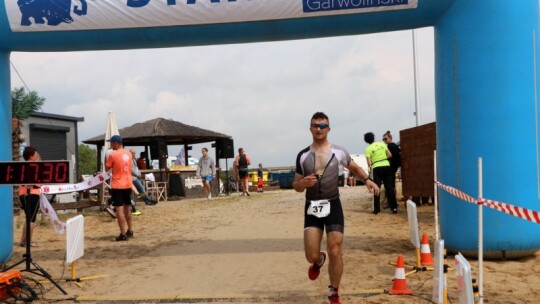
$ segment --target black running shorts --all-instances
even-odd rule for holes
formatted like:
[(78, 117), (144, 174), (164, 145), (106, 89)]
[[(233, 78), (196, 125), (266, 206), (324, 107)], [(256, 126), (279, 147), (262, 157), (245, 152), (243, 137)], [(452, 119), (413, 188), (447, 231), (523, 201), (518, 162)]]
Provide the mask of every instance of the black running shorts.
[(30, 212), (29, 217), (30, 215), (31, 222), (36, 222), (36, 219), (40, 204), (40, 195), (31, 194), (29, 195), (23, 195), (19, 196), (21, 207), (24, 211), (26, 215), (27, 210), (26, 209), (26, 203), (29, 203)]
[(111, 189), (111, 195), (112, 205), (116, 207), (127, 205), (131, 205), (131, 192), (132, 192), (131, 188), (127, 188), (129, 189)]
[(306, 214), (310, 205), (310, 201), (306, 201), (304, 211), (304, 228), (312, 227), (316, 227), (322, 230), (326, 227), (326, 232), (337, 231), (343, 233), (344, 231), (344, 216), (342, 206), (339, 197), (328, 201), (331, 203), (330, 213), (328, 216), (323, 218), (319, 218), (315, 216)]

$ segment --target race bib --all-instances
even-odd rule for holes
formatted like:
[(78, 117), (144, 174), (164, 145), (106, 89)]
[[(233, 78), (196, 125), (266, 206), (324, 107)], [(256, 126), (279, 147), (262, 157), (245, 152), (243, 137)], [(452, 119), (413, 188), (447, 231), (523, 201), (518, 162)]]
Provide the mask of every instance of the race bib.
[(313, 200), (311, 201), (310, 202), (310, 206), (308, 207), (307, 214), (310, 215), (317, 216), (315, 217), (322, 218), (327, 217), (330, 213), (330, 201), (326, 200)]

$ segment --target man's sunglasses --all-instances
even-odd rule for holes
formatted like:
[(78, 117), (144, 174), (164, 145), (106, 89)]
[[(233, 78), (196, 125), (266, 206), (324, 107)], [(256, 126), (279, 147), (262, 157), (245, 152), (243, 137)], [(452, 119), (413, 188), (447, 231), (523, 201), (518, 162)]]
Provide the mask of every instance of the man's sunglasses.
[(311, 124), (311, 128), (315, 128), (314, 129), (318, 128), (322, 130), (328, 128), (329, 126), (330, 125), (325, 123), (321, 123), (319, 124)]

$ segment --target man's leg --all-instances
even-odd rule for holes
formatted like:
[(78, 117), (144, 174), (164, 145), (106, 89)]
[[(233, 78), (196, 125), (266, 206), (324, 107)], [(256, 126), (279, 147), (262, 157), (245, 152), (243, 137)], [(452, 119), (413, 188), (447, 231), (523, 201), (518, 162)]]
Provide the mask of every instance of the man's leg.
[(208, 180), (204, 180), (203, 184), (204, 186), (204, 193), (208, 200), (209, 199), (211, 198), (211, 189), (210, 182)]
[(115, 207), (115, 211), (117, 218), (118, 225), (120, 230), (120, 234), (125, 235), (126, 235), (126, 213), (128, 214), (132, 214), (129, 211), (129, 205), (126, 207), (128, 207), (127, 212), (125, 212), (125, 206), (113, 206)]
[(395, 190), (395, 181), (393, 177), (392, 176), (392, 171), (389, 167), (385, 167), (384, 173), (383, 177), (382, 177), (388, 203), (393, 212), (397, 212), (397, 200)]
[(342, 275), (343, 271), (342, 246), (343, 240), (343, 233), (336, 231), (332, 231), (327, 234), (327, 247), (329, 258), (329, 272), (330, 282), (331, 286), (335, 288), (339, 288)]
[(125, 213), (125, 218), (127, 225), (127, 230), (133, 232), (132, 223), (132, 217), (133, 219), (131, 212), (129, 212), (130, 210), (130, 206), (128, 205), (124, 205), (123, 208), (125, 209), (123, 209)]
[[(380, 194), (378, 195), (374, 195), (373, 200), (373, 213), (376, 214), (380, 212)], [(374, 174), (373, 175), (374, 181), (380, 189), (382, 183), (381, 176), (380, 178), (379, 172), (379, 168), (375, 168), (373, 171)]]
[(323, 235), (323, 230), (315, 227), (309, 227), (304, 230), (304, 244), (305, 254), (307, 261), (311, 264), (320, 262), (320, 251), (321, 243)]
[(247, 175), (243, 180), (244, 186), (244, 190), (249, 197), (249, 183)]
[(319, 276), (321, 267), (324, 265), (326, 258), (326, 253), (320, 251), (320, 247), (323, 234), (323, 230), (319, 228), (315, 227), (310, 227), (304, 230), (304, 241), (305, 253), (307, 261), (311, 264), (308, 270), (308, 278), (311, 280), (316, 280)]

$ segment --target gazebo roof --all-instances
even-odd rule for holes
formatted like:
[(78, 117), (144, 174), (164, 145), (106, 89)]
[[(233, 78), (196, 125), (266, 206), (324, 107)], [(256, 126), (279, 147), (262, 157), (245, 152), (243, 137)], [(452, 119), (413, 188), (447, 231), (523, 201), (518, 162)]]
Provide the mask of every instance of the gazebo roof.
[[(123, 139), (124, 146), (148, 146), (151, 142), (157, 138), (161, 138), (165, 139), (167, 145), (197, 144), (214, 141), (218, 139), (231, 138), (231, 136), (200, 128), (184, 124), (170, 119), (158, 118), (139, 123), (118, 130)], [(100, 135), (83, 141), (85, 143), (100, 146), (104, 146), (105, 134)]]

